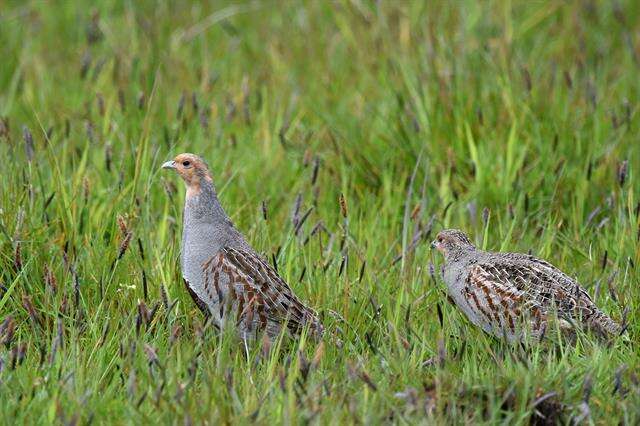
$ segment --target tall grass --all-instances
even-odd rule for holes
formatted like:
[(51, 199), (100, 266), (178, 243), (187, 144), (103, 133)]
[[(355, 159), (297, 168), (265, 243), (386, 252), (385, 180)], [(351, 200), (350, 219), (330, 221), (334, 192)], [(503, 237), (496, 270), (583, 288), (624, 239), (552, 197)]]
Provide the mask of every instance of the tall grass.
[[(5, 423), (277, 422), (364, 423), (585, 421), (635, 424), (640, 419), (638, 241), (640, 234), (638, 115), (640, 52), (640, 5), (636, 2), (375, 2), (355, 1), (184, 4), (180, 2), (6, 2), (0, 10), (0, 177), (0, 412)], [(246, 353), (233, 337), (208, 328), (182, 286), (178, 264), (183, 185), (158, 166), (183, 151), (199, 153), (210, 163), (225, 208), (256, 249), (270, 259), (299, 295), (322, 313), (325, 322), (345, 343), (341, 350), (328, 342), (280, 342), (269, 351), (259, 342)], [(580, 280), (603, 309), (628, 326), (629, 342), (604, 345), (584, 335), (574, 344), (512, 347), (475, 329), (447, 300), (438, 272), (441, 260), (427, 248), (433, 233), (445, 226), (466, 229), (480, 246), (493, 250), (528, 251), (546, 258)]]

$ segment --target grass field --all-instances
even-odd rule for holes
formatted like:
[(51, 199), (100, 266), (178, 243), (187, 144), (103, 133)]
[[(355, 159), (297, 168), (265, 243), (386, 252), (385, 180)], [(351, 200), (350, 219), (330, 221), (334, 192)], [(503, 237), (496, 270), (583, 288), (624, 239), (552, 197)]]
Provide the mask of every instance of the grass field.
[[(2, 2), (0, 12), (0, 286), (0, 423), (262, 423), (525, 423), (550, 421), (637, 424), (640, 420), (640, 257), (640, 187), (636, 174), (640, 168), (640, 2), (596, 2), (488, 2), (312, 1), (182, 4), (178, 2)], [(259, 343), (246, 354), (234, 338), (209, 328), (181, 283), (179, 261), (183, 184), (173, 175), (160, 170), (161, 163), (184, 151), (199, 153), (210, 163), (224, 207), (255, 248), (272, 260), (297, 293), (322, 314), (324, 321), (345, 343), (340, 350), (329, 342), (284, 342), (267, 353)], [(533, 252), (577, 277), (606, 313), (628, 325), (628, 341), (606, 345), (585, 334), (574, 343), (515, 348), (476, 329), (447, 301), (439, 272), (441, 260), (427, 244), (442, 227), (464, 228), (481, 248)]]

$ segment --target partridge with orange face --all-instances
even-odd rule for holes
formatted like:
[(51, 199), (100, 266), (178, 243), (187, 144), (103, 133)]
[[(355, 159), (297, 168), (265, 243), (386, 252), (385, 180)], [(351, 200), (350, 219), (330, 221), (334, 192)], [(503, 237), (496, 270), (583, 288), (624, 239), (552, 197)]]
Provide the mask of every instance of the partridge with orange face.
[(271, 340), (280, 334), (285, 325), (290, 335), (299, 335), (303, 328), (309, 327), (310, 333), (317, 336), (322, 334), (323, 328), (315, 312), (306, 306), (297, 298), (288, 285), (264, 259), (256, 253), (233, 224), (221, 206), (208, 167), (201, 158), (193, 154), (184, 153), (163, 164), (162, 168), (175, 170), (186, 183), (186, 197), (184, 209), (181, 255), (182, 276), (187, 289), (198, 307), (220, 328), (231, 325), (236, 328), (241, 338), (250, 340), (263, 331)]
[(543, 336), (551, 320), (557, 319), (561, 329), (568, 329), (573, 324), (582, 324), (604, 336), (615, 337), (622, 333), (622, 328), (595, 305), (585, 290), (573, 279), (547, 262), (530, 255), (515, 253), (500, 253), (488, 252), (477, 249), (463, 232), (451, 229), (441, 231), (431, 245), (445, 256), (444, 279), (449, 295), (470, 321), (488, 333), (513, 341), (522, 340), (528, 335), (537, 340)]

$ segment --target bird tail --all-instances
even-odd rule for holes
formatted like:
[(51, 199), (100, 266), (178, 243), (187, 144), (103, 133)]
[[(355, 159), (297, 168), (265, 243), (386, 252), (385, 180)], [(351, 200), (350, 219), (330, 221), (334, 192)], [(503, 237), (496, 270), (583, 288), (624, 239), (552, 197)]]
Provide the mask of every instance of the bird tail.
[(599, 334), (604, 337), (617, 337), (621, 335), (624, 330), (622, 326), (616, 322), (606, 314), (597, 308), (593, 307), (595, 308), (593, 313), (587, 320), (587, 325)]

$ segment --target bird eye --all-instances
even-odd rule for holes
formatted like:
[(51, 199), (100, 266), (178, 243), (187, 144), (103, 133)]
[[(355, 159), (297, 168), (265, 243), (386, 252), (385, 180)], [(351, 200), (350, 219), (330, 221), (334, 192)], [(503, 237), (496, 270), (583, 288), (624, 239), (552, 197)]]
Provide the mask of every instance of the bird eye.
[(185, 167), (189, 167), (191, 163), (189, 162), (191, 161), (186, 160), (182, 162), (182, 165)]
[(440, 244), (441, 243), (443, 242), (443, 238), (442, 237), (438, 237), (437, 240)]

